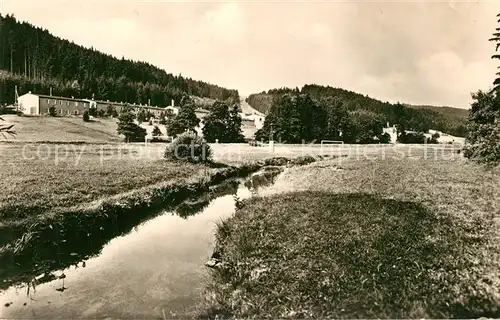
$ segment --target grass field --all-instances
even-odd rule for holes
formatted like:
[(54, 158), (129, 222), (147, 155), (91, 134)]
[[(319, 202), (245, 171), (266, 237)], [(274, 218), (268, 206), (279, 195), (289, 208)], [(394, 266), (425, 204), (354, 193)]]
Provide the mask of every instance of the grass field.
[[(122, 142), (124, 137), (117, 134), (117, 120), (110, 118), (94, 118), (89, 122), (84, 122), (81, 116), (50, 117), (48, 116), (25, 116), (19, 117), (15, 115), (1, 115), (6, 124), (14, 124), (14, 128), (16, 133), (15, 139), (9, 136), (9, 140), (31, 142), (43, 141), (60, 142), (85, 142), (89, 143), (96, 142)], [(256, 131), (255, 126), (242, 126), (243, 135), (248, 138), (253, 138)], [(146, 122), (139, 124), (147, 130), (148, 135), (152, 133), (154, 126)], [(165, 136), (166, 130), (165, 126), (158, 124), (154, 124), (158, 126)]]
[[(84, 122), (81, 117), (69, 117), (27, 116), (19, 117), (15, 115), (3, 115), (2, 118), (9, 124), (14, 124), (14, 128), (17, 134), (15, 140), (26, 141), (42, 141), (63, 142), (74, 141), (97, 142), (118, 142), (124, 139), (118, 135), (117, 130), (116, 119), (104, 118), (97, 118), (89, 122)], [(14, 140), (10, 137), (9, 140)]]
[(218, 227), (216, 251), (220, 256), (222, 267), (215, 271), (208, 292), (207, 315), (223, 314), (254, 318), (324, 318), (451, 318), (500, 317), (500, 170), (486, 169), (458, 157), (423, 159), (424, 153), (414, 152), (413, 156), (370, 159), (352, 157), (341, 160), (316, 162), (305, 167), (289, 169), (279, 178), (268, 196), (251, 200), (231, 218)]
[(8, 219), (18, 219), (48, 211), (52, 209), (69, 207), (84, 203), (89, 203), (95, 200), (151, 185), (159, 182), (201, 177), (208, 170), (212, 170), (205, 166), (186, 163), (173, 163), (162, 160), (143, 157), (133, 150), (125, 149), (120, 149), (116, 146), (90, 145), (65, 145), (49, 144), (33, 145), (5, 144), (0, 146), (2, 162), (0, 188), (5, 191), (0, 194), (0, 213), (1, 221)]
[[(209, 192), (213, 186), (250, 173), (267, 164), (272, 165), (277, 163), (263, 161), (256, 163), (255, 159), (264, 160), (268, 154), (228, 161), (229, 155), (220, 151), (215, 163), (197, 164), (170, 162), (161, 158), (166, 144), (155, 144), (147, 147), (143, 144), (47, 143), (0, 143), (1, 176), (0, 187), (3, 191), (0, 195), (0, 280), (0, 288), (22, 281), (29, 281), (32, 277), (51, 269), (66, 267), (57, 263), (74, 263), (79, 256), (69, 256), (68, 260), (55, 259), (53, 255), (64, 247), (68, 255), (92, 234), (93, 248), (97, 250), (107, 241), (166, 208), (177, 210), (177, 206), (185, 200)], [(298, 159), (294, 164), (306, 163), (309, 159)], [(193, 208), (183, 208), (185, 213)], [(280, 159), (284, 165), (287, 159)]]
[[(0, 143), (0, 158), (2, 162), (0, 187), (8, 192), (0, 193), (0, 216), (2, 220), (14, 218), (18, 219), (57, 208), (62, 208), (90, 202), (161, 182), (190, 178), (196, 179), (212, 169), (202, 165), (172, 163), (162, 160), (165, 144), (150, 144), (147, 148), (142, 144), (62, 144), (52, 143), (48, 144), (28, 143)], [(318, 146), (276, 146), (274, 154), (266, 147), (252, 147), (246, 144), (213, 144), (214, 161), (231, 165), (238, 165), (277, 156), (293, 158), (303, 155), (319, 156), (320, 152)], [(394, 147), (365, 146), (363, 150), (345, 148), (341, 150), (333, 149), (332, 155), (349, 155), (353, 157), (380, 157), (391, 154), (397, 154)], [(412, 152), (406, 145), (404, 151), (421, 155), (424, 149), (417, 147)], [(297, 185), (307, 186), (301, 182)], [(431, 149), (429, 155), (433, 154)], [(401, 155), (406, 155), (403, 151)]]

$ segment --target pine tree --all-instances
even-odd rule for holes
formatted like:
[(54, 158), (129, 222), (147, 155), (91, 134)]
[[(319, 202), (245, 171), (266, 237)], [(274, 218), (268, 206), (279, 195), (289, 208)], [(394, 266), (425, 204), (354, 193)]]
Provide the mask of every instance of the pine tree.
[[(495, 32), (493, 33), (493, 37), (488, 40), (494, 42), (495, 42), (495, 52), (497, 52), (500, 47), (500, 27), (497, 27)], [(500, 71), (495, 74), (498, 76), (494, 81), (494, 90), (497, 91), (500, 87)], [(494, 54), (491, 59), (499, 59), (500, 61), (500, 54)], [(500, 14), (497, 14), (497, 18), (500, 17)], [(498, 19), (498, 22), (500, 22), (500, 19)]]
[(118, 120), (118, 125), (117, 132), (120, 134), (125, 136), (125, 141), (130, 142), (140, 142), (145, 140), (146, 134), (146, 130), (138, 125), (134, 122), (135, 116), (132, 112), (124, 112), (119, 115)]
[(137, 120), (139, 123), (146, 122), (148, 120), (148, 116), (146, 110), (143, 108), (139, 108), (139, 111), (137, 113)]
[[(183, 94), (189, 94), (216, 99), (225, 99), (229, 97), (239, 98), (238, 92), (180, 76), (174, 76), (148, 63), (116, 58), (97, 51), (92, 48), (88, 49), (54, 36), (45, 30), (33, 26), (27, 23), (20, 23), (12, 15), (0, 16), (0, 68), (7, 71), (12, 76), (23, 76), (23, 80), (16, 79), (15, 83), (8, 83), (10, 91), (11, 84), (20, 86), (24, 80), (28, 80), (25, 84), (29, 89), (21, 92), (33, 91), (33, 86), (39, 83), (43, 84), (36, 93), (48, 94), (48, 88), (45, 84), (50, 81), (57, 81), (62, 84), (58, 88), (54, 87), (54, 94), (70, 96), (90, 97), (94, 92), (97, 99), (115, 101), (125, 101), (133, 103), (150, 101), (155, 105), (168, 105), (171, 99), (180, 99)], [(10, 95), (0, 94), (0, 103), (12, 103), (14, 98)], [(7, 84), (0, 82), (0, 88)]]
[(84, 122), (88, 122), (90, 121), (90, 117), (89, 112), (88, 110), (85, 110), (83, 114), (83, 120)]
[(198, 119), (195, 112), (196, 106), (193, 100), (187, 97), (185, 97), (181, 102), (178, 114), (172, 117), (167, 120), (167, 132), (169, 136), (175, 137), (180, 134), (184, 132), (189, 131), (196, 133), (196, 127), (198, 127), (200, 123), (200, 119)]
[(154, 137), (161, 136), (163, 135), (159, 127), (155, 125), (152, 132), (152, 136)]

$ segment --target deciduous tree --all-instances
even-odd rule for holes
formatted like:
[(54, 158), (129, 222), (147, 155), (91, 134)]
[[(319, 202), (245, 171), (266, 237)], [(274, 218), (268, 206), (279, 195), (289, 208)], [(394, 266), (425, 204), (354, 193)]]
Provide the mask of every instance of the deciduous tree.
[(239, 114), (237, 104), (230, 105), (225, 102), (217, 101), (211, 106), (210, 113), (204, 120), (203, 133), (204, 138), (209, 142), (214, 142), (217, 140), (223, 143), (236, 143), (244, 141), (244, 137), (241, 128), (242, 120)]
[[(488, 92), (479, 91), (476, 93), (472, 94), (473, 102), (469, 113), (468, 132), (466, 139), (466, 144), (464, 150), (464, 155), (469, 158), (482, 162), (491, 163), (500, 163), (500, 78), (497, 77), (493, 82), (494, 88)], [(495, 52), (500, 48), (500, 28), (496, 28), (496, 31), (490, 40), (496, 43)], [(500, 59), (500, 55), (496, 54), (491, 57), (494, 59)]]

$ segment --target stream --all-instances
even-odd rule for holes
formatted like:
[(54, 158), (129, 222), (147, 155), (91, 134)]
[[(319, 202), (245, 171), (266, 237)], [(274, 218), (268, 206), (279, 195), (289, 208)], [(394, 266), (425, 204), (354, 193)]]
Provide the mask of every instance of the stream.
[(140, 224), (127, 234), (113, 238), (98, 252), (92, 257), (78, 262), (74, 266), (61, 270), (54, 270), (50, 273), (52, 278), (33, 287), (26, 284), (17, 285), (0, 292), (0, 318), (33, 318), (40, 319), (99, 318), (103, 319), (128, 318), (167, 319), (195, 315), (202, 300), (209, 270), (205, 265), (212, 253), (216, 222), (231, 216), (235, 210), (235, 197), (241, 200), (257, 195), (263, 195), (270, 191), (274, 182), (282, 170), (278, 168), (266, 168), (245, 179), (237, 180), (233, 187), (215, 188), (211, 198), (198, 208), (195, 202), (186, 202), (185, 207), (190, 208), (184, 216), (178, 212), (166, 211)]

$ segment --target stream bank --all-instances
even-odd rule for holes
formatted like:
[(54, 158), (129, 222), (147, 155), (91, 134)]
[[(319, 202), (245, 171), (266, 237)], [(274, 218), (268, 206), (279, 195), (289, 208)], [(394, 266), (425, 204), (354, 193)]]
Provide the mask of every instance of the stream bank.
[(127, 232), (142, 222), (156, 216), (164, 210), (176, 211), (180, 216), (187, 216), (201, 209), (222, 190), (222, 192), (235, 183), (234, 179), (244, 177), (265, 167), (289, 165), (301, 165), (315, 161), (314, 157), (304, 157), (290, 159), (281, 157), (268, 159), (235, 167), (228, 166), (210, 171), (200, 180), (181, 183), (162, 183), (99, 201), (86, 206), (74, 207), (71, 211), (59, 212), (11, 227), (0, 230), (6, 238), (13, 239), (0, 248), (0, 291), (16, 284), (32, 282), (34, 278), (47, 271), (69, 267), (90, 254), (94, 253), (112, 238)]
[[(237, 201), (261, 194), (278, 178), (284, 167), (266, 167), (247, 178), (230, 179), (221, 184), (210, 187), (208, 191), (192, 197), (174, 206), (155, 213), (139, 213), (103, 226), (101, 231), (88, 237), (81, 232), (73, 234), (69, 241), (65, 232), (65, 239), (59, 238), (56, 246), (49, 250), (41, 244), (33, 248), (35, 256), (52, 259), (41, 268), (29, 270), (37, 280), (12, 286), (0, 293), (2, 308), (0, 317), (15, 318), (154, 318), (158, 319), (195, 316), (207, 279), (207, 269), (205, 265), (213, 250), (213, 237), (217, 223), (233, 214)], [(56, 230), (51, 234), (56, 235), (61, 230)]]

